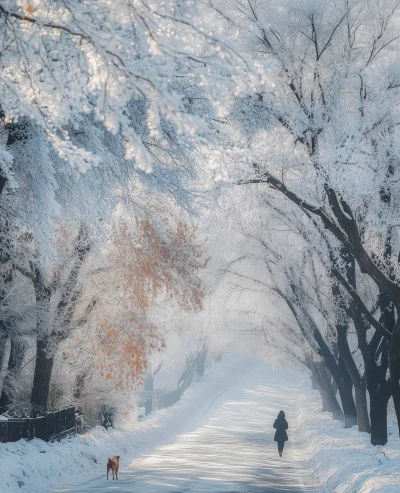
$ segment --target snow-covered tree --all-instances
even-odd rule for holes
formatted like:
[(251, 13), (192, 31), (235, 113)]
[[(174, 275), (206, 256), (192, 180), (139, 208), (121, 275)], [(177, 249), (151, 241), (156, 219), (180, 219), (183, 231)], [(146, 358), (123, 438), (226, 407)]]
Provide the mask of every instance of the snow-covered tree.
[[(270, 83), (268, 90), (234, 100), (230, 120), (233, 129), (231, 133), (248, 151), (246, 160), (228, 166), (230, 175), (237, 183), (268, 187), (271, 191), (270, 196), (285, 199), (275, 206), (282, 209), (288, 201), (299, 208), (337, 241), (334, 252), (338, 263), (344, 268), (342, 282), (355, 303), (368, 319), (368, 327), (373, 326), (386, 343), (378, 347), (388, 349), (393, 393), (397, 409), (399, 401), (398, 335), (400, 324), (395, 325), (393, 307), (398, 311), (397, 257), (395, 253), (399, 246), (396, 231), (398, 211), (397, 169), (398, 149), (397, 101), (399, 88), (398, 61), (398, 7), (396, 2), (379, 2), (372, 4), (358, 1), (286, 2), (262, 1), (258, 2), (234, 0), (229, 2), (210, 1), (224, 31), (231, 30), (246, 53), (254, 59), (270, 66)], [(361, 272), (369, 277), (381, 293), (380, 320), (375, 319), (352, 288), (345, 267), (347, 255), (353, 256)], [(379, 421), (385, 421), (387, 398), (382, 395)], [(384, 425), (373, 443), (386, 443), (387, 437)], [(316, 233), (316, 245), (320, 236)], [(377, 391), (383, 387), (377, 383)]]
[[(61, 156), (66, 158), (74, 168), (83, 171), (101, 162), (102, 156), (74, 143), (70, 136), (71, 130), (68, 125), (79, 126), (85, 114), (92, 114), (113, 134), (120, 133), (124, 141), (126, 159), (135, 159), (138, 168), (151, 170), (153, 157), (141, 139), (141, 131), (131, 122), (130, 111), (132, 103), (140, 102), (144, 116), (140, 126), (147, 127), (150, 137), (161, 137), (163, 122), (170, 122), (181, 134), (194, 135), (199, 131), (199, 120), (192, 117), (173, 80), (179, 72), (180, 77), (190, 76), (194, 82), (206, 84), (213, 67), (226, 56), (234, 56), (233, 50), (222, 50), (220, 43), (207, 32), (193, 22), (196, 5), (188, 6), (173, 2), (164, 3), (129, 0), (115, 4), (105, 0), (88, 1), (70, 0), (61, 2), (8, 0), (0, 3), (0, 28), (2, 36), (1, 95), (3, 113), (6, 121), (27, 117), (43, 129), (52, 145)], [(10, 156), (3, 150), (1, 168), (4, 176), (8, 177), (10, 169)], [(201, 50), (207, 40), (207, 61), (203, 60)]]

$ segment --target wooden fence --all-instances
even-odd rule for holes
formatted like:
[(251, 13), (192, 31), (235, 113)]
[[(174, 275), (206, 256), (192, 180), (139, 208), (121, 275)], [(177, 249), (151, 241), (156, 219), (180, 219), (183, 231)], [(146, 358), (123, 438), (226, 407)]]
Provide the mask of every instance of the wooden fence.
[(68, 407), (57, 411), (46, 413), (45, 415), (34, 418), (9, 418), (0, 420), (0, 442), (15, 442), (21, 439), (31, 440), (35, 438), (41, 439), (47, 442), (58, 440), (76, 434), (76, 430), (75, 407)]

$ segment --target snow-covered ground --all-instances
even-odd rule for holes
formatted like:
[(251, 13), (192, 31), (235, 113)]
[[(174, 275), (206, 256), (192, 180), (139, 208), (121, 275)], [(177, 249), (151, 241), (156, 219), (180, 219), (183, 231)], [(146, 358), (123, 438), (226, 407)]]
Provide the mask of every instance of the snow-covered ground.
[[(115, 430), (108, 433), (99, 427), (89, 434), (52, 444), (48, 444), (38, 441), (0, 445), (0, 462), (1, 466), (0, 493), (42, 493), (50, 491), (91, 491), (122, 491), (114, 489), (118, 484), (127, 486), (124, 480), (130, 474), (133, 482), (135, 467), (141, 470), (142, 482), (148, 486), (151, 480), (168, 483), (173, 488), (165, 491), (180, 491), (173, 487), (173, 472), (186, 479), (208, 476), (225, 491), (230, 484), (230, 491), (236, 491), (232, 485), (249, 482), (260, 485), (272, 480), (280, 484), (287, 484), (281, 470), (276, 470), (278, 456), (273, 438), (272, 421), (280, 407), (288, 410), (294, 403), (302, 377), (285, 382), (281, 377), (278, 384), (271, 370), (268, 366), (233, 355), (229, 355), (207, 372), (202, 382), (194, 383), (181, 401), (171, 408), (157, 412), (130, 430)], [(105, 465), (108, 455), (121, 455), (121, 481), (105, 483)], [(293, 439), (283, 460), (291, 472), (292, 477), (296, 476), (295, 487), (299, 481), (294, 445), (295, 430), (291, 430)], [(162, 464), (166, 464), (165, 453), (170, 461), (164, 470), (166, 478), (162, 477)], [(210, 443), (212, 449), (205, 450), (201, 444)], [(129, 487), (125, 491), (147, 491)], [(197, 449), (192, 448), (192, 440), (197, 441)], [(162, 491), (158, 485), (156, 491)]]
[(400, 493), (400, 440), (395, 426), (389, 428), (390, 435), (388, 444), (382, 447), (370, 445), (370, 436), (365, 433), (359, 433), (356, 426), (351, 429), (343, 429), (341, 422), (333, 421), (330, 414), (321, 412), (321, 404), (317, 391), (307, 391), (299, 394), (297, 405), (297, 419), (300, 432), (302, 455), (306, 460), (312, 481), (318, 488), (318, 493)]
[(149, 452), (159, 445), (173, 440), (178, 433), (195, 426), (198, 421), (209, 406), (221, 393), (254, 365), (254, 361), (228, 354), (223, 360), (208, 370), (202, 382), (195, 383), (187, 391), (183, 399), (174, 406), (154, 413), (141, 422), (133, 424), (130, 428), (106, 431), (99, 426), (87, 434), (59, 442), (47, 444), (39, 440), (34, 440), (28, 443), (22, 440), (16, 443), (0, 444), (0, 493), (42, 493), (52, 486), (61, 484), (72, 477), (77, 478), (103, 473), (105, 460), (110, 455), (120, 455), (133, 458)]
[[(106, 431), (99, 427), (88, 434), (48, 445), (38, 440), (28, 443), (0, 444), (0, 493), (7, 493), (101, 493), (105, 492), (176, 493), (296, 492), (329, 493), (399, 493), (400, 475), (398, 468), (400, 453), (400, 442), (395, 433), (386, 447), (371, 447), (368, 435), (358, 433), (356, 428), (345, 430), (327, 414), (321, 414), (318, 394), (310, 390), (308, 378), (301, 374), (288, 372), (275, 372), (267, 365), (229, 354), (207, 372), (202, 382), (194, 383), (181, 401), (171, 408), (159, 411), (129, 429)], [(286, 411), (289, 422), (289, 442), (285, 448), (284, 457), (279, 459), (273, 437), (272, 422), (280, 408)], [(105, 480), (105, 466), (108, 455), (121, 455), (120, 481)]]
[(292, 375), (290, 380), (281, 375), (274, 375), (266, 365), (258, 364), (246, 372), (240, 379), (223, 389), (217, 400), (208, 401), (208, 408), (197, 415), (195, 427), (179, 435), (172, 441), (134, 460), (129, 455), (121, 457), (120, 481), (105, 481), (104, 465), (100, 474), (82, 479), (68, 481), (60, 487), (51, 489), (51, 493), (101, 493), (105, 492), (122, 493), (134, 492), (149, 493), (284, 493), (298, 493), (312, 490), (304, 488), (302, 474), (303, 470), (296, 438), (297, 432), (294, 420), (290, 430), (291, 440), (284, 452), (284, 458), (279, 458), (273, 436), (272, 424), (280, 408), (286, 410), (290, 420), (301, 380)]

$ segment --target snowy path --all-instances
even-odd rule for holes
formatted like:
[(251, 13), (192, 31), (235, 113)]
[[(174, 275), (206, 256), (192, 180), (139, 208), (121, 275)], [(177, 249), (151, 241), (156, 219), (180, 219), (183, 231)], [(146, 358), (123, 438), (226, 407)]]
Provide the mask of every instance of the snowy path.
[[(84, 482), (73, 482), (50, 491), (60, 493), (104, 493), (234, 493), (313, 492), (312, 486), (304, 487), (305, 477), (301, 468), (301, 451), (297, 449), (295, 422), (291, 417), (294, 409), (294, 401), (300, 382), (292, 375), (288, 381), (288, 376), (271, 373), (265, 365), (259, 364), (227, 389), (221, 391), (219, 398), (214, 401), (203, 415), (196, 419), (197, 427), (178, 436), (172, 443), (159, 447), (152, 453), (138, 458), (130, 463), (127, 457), (121, 457), (120, 481), (106, 481), (105, 474)], [(289, 440), (283, 458), (279, 458), (273, 438), (272, 422), (280, 409), (286, 410), (290, 428)]]

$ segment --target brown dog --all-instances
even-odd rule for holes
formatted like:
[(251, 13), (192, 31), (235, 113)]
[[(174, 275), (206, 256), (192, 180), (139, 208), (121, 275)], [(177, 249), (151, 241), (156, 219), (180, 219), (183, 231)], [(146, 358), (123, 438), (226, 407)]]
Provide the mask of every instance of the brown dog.
[(118, 480), (119, 461), (120, 457), (121, 456), (113, 456), (108, 458), (107, 467), (107, 481), (109, 478), (109, 472), (111, 469), (112, 473), (112, 477), (113, 481), (114, 479)]

